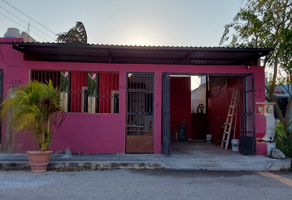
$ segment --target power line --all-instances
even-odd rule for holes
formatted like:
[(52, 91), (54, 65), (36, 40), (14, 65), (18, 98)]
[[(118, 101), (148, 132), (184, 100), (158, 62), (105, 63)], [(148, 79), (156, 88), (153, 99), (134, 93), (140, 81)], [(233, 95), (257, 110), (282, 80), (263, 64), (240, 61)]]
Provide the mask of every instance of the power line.
[[(25, 29), (27, 29), (27, 27), (25, 27), (19, 23), (10, 18), (5, 15), (1, 13), (0, 14), (1, 15), (14, 22), (19, 25)], [(46, 40), (47, 42), (48, 40), (47, 39), (36, 33), (32, 31), (31, 32), (40, 37)]]
[[(20, 18), (15, 15), (7, 10), (0, 6), (0, 8), (1, 8), (13, 16), (25, 23), (27, 23), (27, 22)], [(53, 38), (43, 32), (35, 27), (31, 25), (30, 26), (43, 34), (52, 39), (55, 40), (55, 38)]]
[(21, 13), (35, 22), (41, 26), (55, 35), (57, 34), (55, 33), (41, 24), (35, 20), (31, 17), (26, 14), (15, 7), (4, 0), (1, 0), (16, 10)]

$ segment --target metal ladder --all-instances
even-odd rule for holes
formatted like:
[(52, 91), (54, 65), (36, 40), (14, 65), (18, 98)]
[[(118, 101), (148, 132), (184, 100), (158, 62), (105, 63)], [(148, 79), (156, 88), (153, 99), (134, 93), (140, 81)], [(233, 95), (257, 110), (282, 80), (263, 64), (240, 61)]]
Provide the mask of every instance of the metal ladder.
[[(233, 135), (233, 139), (235, 136), (236, 127), (237, 115), (238, 106), (237, 99), (237, 89), (233, 90), (232, 95), (228, 112), (226, 121), (224, 124), (224, 130), (222, 139), (221, 144), (221, 148), (223, 148), (225, 142), (225, 149), (227, 149), (229, 144), (230, 138), (230, 134), (232, 129), (234, 130)], [(236, 116), (235, 118), (235, 122), (233, 127), (232, 128), (233, 123), (234, 115)]]

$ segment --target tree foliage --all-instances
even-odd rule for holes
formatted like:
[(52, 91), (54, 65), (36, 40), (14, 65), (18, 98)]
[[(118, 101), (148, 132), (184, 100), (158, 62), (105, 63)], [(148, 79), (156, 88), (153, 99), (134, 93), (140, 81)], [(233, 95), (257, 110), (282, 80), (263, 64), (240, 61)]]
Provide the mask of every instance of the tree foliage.
[(275, 137), (275, 141), (279, 141), (281, 142), (283, 140), (287, 138), (287, 135), (284, 129), (284, 125), (283, 123), (279, 121), (276, 126), (276, 130), (275, 128), (276, 132)]
[(57, 34), (57, 42), (61, 43), (65, 43), (82, 44), (87, 44), (87, 35), (86, 30), (82, 22), (76, 22), (76, 23), (75, 27), (73, 27), (67, 32)]
[[(264, 66), (269, 67), (273, 69), (272, 79), (269, 83), (267, 90), (266, 100), (270, 102), (275, 102), (276, 104), (275, 109), (280, 121), (284, 124), (286, 134), (289, 134), (290, 118), (290, 113), (292, 105), (292, 97), (291, 86), (283, 87), (284, 90), (290, 94), (290, 98), (289, 98), (285, 116), (283, 116), (278, 105), (274, 95), (274, 91), (277, 84), (281, 84), (282, 85), (291, 83), (292, 75), (292, 0), (242, 0), (245, 2), (245, 6), (240, 9), (231, 23), (225, 25), (225, 29), (220, 41), (220, 45), (226, 45), (232, 47), (242, 47), (265, 48), (272, 48), (273, 50), (270, 54), (263, 59)], [(286, 73), (279, 73), (279, 70)]]
[[(47, 85), (36, 81), (31, 81), (29, 84), (15, 89), (12, 96), (6, 98), (1, 105), (2, 106), (1, 119), (6, 115), (7, 111), (11, 108), (12, 115), (9, 120), (12, 126), (15, 130), (15, 134), (23, 130), (31, 132), (33, 138), (38, 145), (38, 150), (47, 150), (52, 140), (52, 135), (55, 129), (59, 127), (62, 123), (64, 118), (63, 116), (63, 111), (60, 105), (60, 94), (58, 90), (54, 88), (51, 81)], [(59, 117), (58, 113), (62, 113)]]

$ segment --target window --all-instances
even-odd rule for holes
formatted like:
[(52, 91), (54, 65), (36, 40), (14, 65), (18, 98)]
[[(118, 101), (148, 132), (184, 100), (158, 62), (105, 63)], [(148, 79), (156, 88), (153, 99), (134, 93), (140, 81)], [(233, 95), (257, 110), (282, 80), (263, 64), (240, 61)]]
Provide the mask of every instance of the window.
[(118, 72), (105, 72), (63, 71), (41, 71), (31, 70), (31, 80), (36, 80), (43, 83), (47, 83), (51, 79), (55, 88), (60, 88), (60, 104), (62, 105), (65, 112), (74, 112), (97, 113), (119, 113), (119, 76)]

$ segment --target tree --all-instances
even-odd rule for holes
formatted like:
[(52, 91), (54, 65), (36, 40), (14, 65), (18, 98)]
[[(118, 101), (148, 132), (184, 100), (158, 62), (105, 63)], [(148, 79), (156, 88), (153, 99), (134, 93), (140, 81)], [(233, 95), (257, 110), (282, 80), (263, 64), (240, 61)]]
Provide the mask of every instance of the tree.
[(76, 22), (76, 23), (75, 27), (73, 27), (67, 32), (57, 34), (57, 42), (62, 43), (66, 43), (83, 44), (87, 44), (87, 35), (86, 30), (82, 22)]
[[(60, 105), (60, 94), (58, 90), (54, 88), (51, 81), (47, 84), (40, 83), (36, 81), (31, 81), (29, 84), (15, 89), (12, 96), (6, 98), (1, 105), (2, 106), (1, 119), (6, 115), (8, 109), (11, 108), (12, 114), (11, 118), (9, 120), (16, 133), (20, 132), (22, 130), (31, 132), (33, 138), (38, 145), (38, 149), (43, 151), (48, 150), (49, 145), (52, 140), (52, 135), (55, 129), (59, 127), (62, 123), (64, 118), (62, 107)], [(62, 115), (58, 115), (59, 112)]]
[[(289, 134), (290, 118), (290, 113), (292, 105), (292, 94), (290, 85), (292, 77), (292, 0), (244, 0), (245, 5), (237, 14), (231, 23), (225, 25), (225, 29), (220, 41), (220, 45), (225, 45), (233, 47), (243, 47), (266, 48), (272, 48), (273, 50), (266, 58), (262, 60), (265, 66), (273, 69), (272, 78), (267, 87), (267, 91), (266, 100), (269, 102), (276, 102), (275, 109), (279, 119), (283, 123), (286, 134)], [(283, 116), (275, 98), (274, 91), (277, 84), (282, 85), (284, 90), (290, 94), (285, 116)], [(279, 70), (286, 73), (279, 73)], [(289, 86), (284, 87), (285, 84)]]

